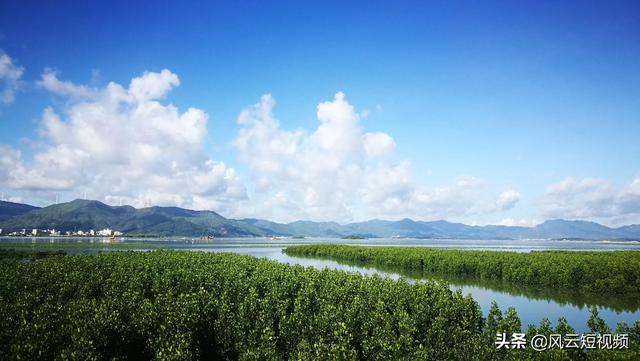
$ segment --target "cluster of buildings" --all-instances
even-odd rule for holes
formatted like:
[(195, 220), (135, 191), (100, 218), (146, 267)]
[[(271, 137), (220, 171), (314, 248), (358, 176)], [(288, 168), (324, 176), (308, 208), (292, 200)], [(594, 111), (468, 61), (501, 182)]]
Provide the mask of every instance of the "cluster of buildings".
[[(122, 232), (113, 230), (108, 228), (103, 229), (98, 231), (92, 229), (88, 231), (79, 230), (75, 231), (67, 231), (63, 232), (58, 230), (52, 229), (34, 229), (29, 232), (25, 229), (8, 233), (5, 235), (12, 236), (29, 236), (33, 237), (40, 236), (69, 236), (92, 237), (109, 237), (122, 236), (123, 234)], [(0, 229), (0, 235), (3, 235), (3, 231), (4, 230)]]

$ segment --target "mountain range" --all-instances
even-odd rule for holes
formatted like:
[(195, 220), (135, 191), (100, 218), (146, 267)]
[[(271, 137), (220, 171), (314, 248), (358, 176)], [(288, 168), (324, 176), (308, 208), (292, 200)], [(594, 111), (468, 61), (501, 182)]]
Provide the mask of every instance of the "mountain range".
[(634, 225), (612, 228), (590, 221), (549, 220), (534, 227), (488, 225), (484, 226), (474, 226), (444, 221), (415, 221), (407, 218), (397, 221), (373, 220), (363, 222), (344, 224), (333, 222), (298, 221), (284, 224), (258, 219), (228, 219), (213, 211), (198, 211), (175, 207), (162, 207), (156, 206), (137, 209), (130, 206), (110, 206), (98, 201), (78, 199), (70, 202), (57, 204), (41, 208), (24, 204), (0, 201), (0, 229), (4, 230), (3, 234), (24, 229), (52, 229), (67, 231), (110, 228), (128, 234), (153, 234), (161, 236), (202, 236), (209, 235), (217, 237), (284, 236), (333, 237), (355, 236), (369, 238), (391, 237), (445, 239), (547, 239), (640, 240), (640, 225)]

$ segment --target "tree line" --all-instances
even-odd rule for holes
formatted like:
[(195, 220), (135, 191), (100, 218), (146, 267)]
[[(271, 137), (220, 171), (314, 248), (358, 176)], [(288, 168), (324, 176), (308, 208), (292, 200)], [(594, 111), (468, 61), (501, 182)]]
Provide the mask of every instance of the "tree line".
[(625, 295), (640, 295), (640, 252), (636, 251), (589, 252), (585, 251), (536, 251), (525, 253), (494, 251), (457, 250), (420, 247), (369, 247), (340, 245), (321, 244), (315, 245), (290, 246), (284, 250), (288, 255), (327, 258), (334, 260), (377, 265), (413, 272), (437, 274), (503, 281), (515, 284), (572, 289), (591, 293)]

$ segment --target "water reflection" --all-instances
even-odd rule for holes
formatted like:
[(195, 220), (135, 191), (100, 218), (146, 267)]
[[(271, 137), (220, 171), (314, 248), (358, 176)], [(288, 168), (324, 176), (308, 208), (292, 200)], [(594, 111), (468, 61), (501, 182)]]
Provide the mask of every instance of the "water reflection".
[[(505, 293), (515, 296), (523, 296), (531, 300), (552, 300), (560, 304), (565, 304), (580, 308), (592, 306), (601, 306), (616, 312), (632, 312), (640, 309), (640, 294), (628, 294), (623, 296), (611, 297), (607, 295), (588, 293), (561, 288), (553, 288), (515, 284), (497, 280), (490, 280), (471, 277), (464, 277), (436, 274), (426, 272), (410, 271), (395, 269), (391, 267), (375, 264), (376, 269), (387, 274), (395, 274), (411, 280), (428, 279), (446, 283), (455, 288), (467, 288), (471, 287)], [(342, 265), (349, 265), (357, 268), (372, 267), (369, 263), (338, 261)]]

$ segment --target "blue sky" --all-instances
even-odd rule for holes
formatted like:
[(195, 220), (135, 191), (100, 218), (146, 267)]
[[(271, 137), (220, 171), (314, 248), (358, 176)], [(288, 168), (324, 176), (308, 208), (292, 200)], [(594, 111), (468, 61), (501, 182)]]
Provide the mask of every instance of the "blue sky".
[[(0, 76), (0, 86), (15, 87), (15, 99), (0, 104), (0, 141), (6, 152), (22, 153), (12, 164), (23, 173), (0, 173), (0, 186), (6, 198), (39, 204), (50, 203), (57, 193), (65, 201), (86, 193), (111, 204), (122, 199), (137, 206), (152, 203), (211, 208), (229, 216), (256, 216), (284, 221), (301, 218), (338, 221), (383, 218), (447, 219), (469, 223), (531, 224), (550, 218), (589, 219), (613, 225), (640, 222), (640, 66), (640, 5), (634, 1), (520, 2), (320, 2), (316, 3), (239, 1), (234, 4), (201, 4), (106, 2), (8, 2), (0, 4), (0, 49), (23, 74), (14, 86)], [(226, 186), (205, 187), (197, 201), (180, 186), (144, 185), (155, 192), (146, 195), (134, 185), (114, 187), (91, 178), (105, 169), (118, 175), (112, 159), (99, 159), (81, 145), (43, 131), (43, 112), (48, 106), (71, 128), (77, 105), (97, 100), (79, 99), (40, 81), (46, 71), (56, 71), (56, 80), (100, 90), (112, 81), (126, 88), (132, 78), (167, 69), (180, 80), (157, 99), (163, 106), (174, 104), (181, 113), (192, 107), (207, 113), (206, 130), (198, 141), (198, 155), (187, 159), (178, 149), (164, 156), (207, 172), (203, 159), (224, 163)], [(319, 124), (317, 106), (324, 102), (340, 103), (335, 93), (342, 92), (358, 118), (353, 140), (382, 131), (396, 144), (382, 159), (351, 147), (347, 155), (312, 144)], [(271, 139), (262, 149), (302, 129), (294, 156), (236, 146), (241, 130), (256, 131), (266, 120), (256, 115), (250, 125), (237, 124), (240, 112), (258, 103), (264, 94), (271, 94), (278, 127), (264, 134), (245, 133), (252, 144)], [(87, 154), (91, 166), (78, 163), (74, 178), (65, 185), (27, 184), (19, 179), (68, 175), (45, 169), (33, 158), (62, 147), (76, 147)], [(267, 154), (292, 167), (296, 177), (283, 170), (263, 168)], [(370, 175), (397, 174), (399, 164), (407, 164), (395, 181), (372, 186)], [(359, 169), (352, 184), (330, 184), (351, 165)], [(339, 169), (315, 169), (305, 163), (324, 161), (334, 155)], [(327, 204), (336, 199), (340, 207)]]

